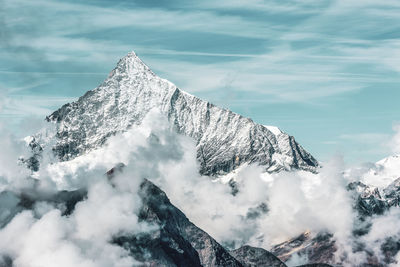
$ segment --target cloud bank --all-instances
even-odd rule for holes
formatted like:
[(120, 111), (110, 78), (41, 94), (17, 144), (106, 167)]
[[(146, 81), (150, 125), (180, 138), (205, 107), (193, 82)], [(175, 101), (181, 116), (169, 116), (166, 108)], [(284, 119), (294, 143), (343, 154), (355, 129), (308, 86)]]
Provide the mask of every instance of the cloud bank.
[[(110, 138), (105, 146), (68, 162), (59, 162), (44, 153), (42, 167), (33, 176), (16, 160), (25, 146), (12, 138), (1, 138), (6, 149), (2, 155), (1, 181), (0, 224), (4, 226), (0, 231), (0, 253), (5, 261), (12, 259), (16, 266), (53, 266), (61, 261), (67, 266), (130, 266), (137, 263), (127, 251), (111, 242), (113, 237), (122, 233), (134, 234), (149, 230), (153, 226), (139, 223), (137, 213), (141, 205), (137, 192), (140, 183), (145, 177), (158, 185), (167, 193), (172, 203), (184, 212), (191, 221), (229, 248), (235, 248), (247, 244), (269, 249), (273, 245), (308, 231), (314, 234), (325, 232), (333, 233), (337, 248), (336, 256), (349, 266), (363, 262), (366, 258), (365, 252), (353, 252), (355, 242), (352, 232), (357, 221), (353, 208), (353, 200), (346, 188), (350, 178), (344, 174), (345, 167), (340, 157), (325, 163), (318, 174), (299, 172), (268, 174), (255, 165), (244, 166), (228, 177), (213, 178), (202, 176), (198, 173), (195, 144), (191, 139), (174, 133), (168, 121), (156, 109), (148, 114), (141, 125)], [(31, 209), (21, 209), (18, 205), (20, 192), (24, 192), (35, 196), (55, 194), (61, 190), (73, 190), (81, 188), (88, 189), (88, 197), (79, 202), (71, 214), (65, 216), (65, 206), (44, 200), (35, 202)], [(398, 220), (398, 212), (392, 209), (386, 216), (371, 219), (371, 231), (362, 239), (366, 246), (382, 257), (377, 244), (382, 244), (386, 237), (397, 236), (394, 225)], [(110, 183), (104, 173), (119, 163), (126, 165), (123, 173)], [(300, 259), (293, 258), (292, 262), (305, 261), (299, 255)]]

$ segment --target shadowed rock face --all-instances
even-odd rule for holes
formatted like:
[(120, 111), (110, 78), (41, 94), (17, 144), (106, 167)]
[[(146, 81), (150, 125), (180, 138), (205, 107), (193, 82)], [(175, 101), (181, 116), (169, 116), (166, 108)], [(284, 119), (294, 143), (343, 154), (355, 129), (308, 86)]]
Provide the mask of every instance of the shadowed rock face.
[(327, 264), (315, 263), (317, 264), (307, 264), (299, 266), (296, 267), (332, 267), (331, 265)]
[(252, 267), (285, 267), (286, 265), (278, 258), (271, 253), (261, 248), (252, 247), (247, 245), (238, 249), (231, 251), (231, 255), (233, 256), (245, 266)]
[[(181, 266), (243, 266), (234, 257), (210, 236), (205, 232), (191, 223), (181, 211), (171, 204), (165, 193), (152, 183), (146, 180), (141, 184), (141, 189), (139, 193), (143, 202), (143, 206), (140, 212), (139, 218), (147, 222), (154, 223), (161, 228), (155, 232), (156, 239), (160, 239), (158, 247), (173, 260), (176, 265)], [(156, 250), (150, 253), (156, 257), (157, 255)]]
[[(148, 180), (144, 179), (140, 186), (139, 195), (142, 201), (142, 206), (139, 213), (139, 220), (158, 226), (157, 230), (139, 235), (133, 236), (122, 236), (115, 239), (115, 243), (120, 245), (129, 250), (136, 259), (154, 266), (243, 266), (240, 262), (230, 255), (228, 251), (215, 241), (212, 237), (189, 221), (185, 214), (172, 204), (165, 193), (158, 187)], [(120, 164), (107, 172), (107, 176), (112, 184), (114, 177), (123, 171), (125, 164)]]
[(75, 207), (76, 203), (84, 199), (87, 194), (86, 190), (77, 190), (75, 191), (60, 191), (55, 194), (45, 195), (39, 195), (33, 192), (24, 192), (19, 194), (9, 191), (4, 191), (0, 192), (0, 214), (3, 215), (4, 214), (8, 216), (0, 216), (0, 229), (10, 222), (15, 215), (20, 212), (26, 209), (32, 209), (34, 204), (39, 201), (44, 201), (57, 207), (61, 210), (63, 215), (67, 215), (71, 214)]
[(400, 205), (400, 177), (399, 177), (390, 184), (384, 189), (383, 190), (383, 196), (387, 202), (389, 206), (395, 206), (399, 207)]
[(377, 215), (381, 215), (390, 208), (389, 200), (382, 197), (378, 189), (374, 187), (368, 186), (361, 182), (351, 182), (347, 187), (349, 191), (353, 193), (354, 204), (354, 208), (362, 219), (367, 216)]

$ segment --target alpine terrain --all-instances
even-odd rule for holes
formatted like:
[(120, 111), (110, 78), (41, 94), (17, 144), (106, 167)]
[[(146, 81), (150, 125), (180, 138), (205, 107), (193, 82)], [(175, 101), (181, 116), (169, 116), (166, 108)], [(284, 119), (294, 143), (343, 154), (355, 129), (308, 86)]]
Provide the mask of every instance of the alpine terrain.
[[(100, 197), (108, 191), (98, 191), (88, 188), (89, 181), (81, 187), (42, 194), (36, 193), (41, 187), (40, 175), (49, 175), (47, 171), (40, 173), (43, 164), (49, 168), (64, 168), (71, 162), (81, 159), (105, 146), (113, 137), (128, 132), (141, 124), (153, 109), (159, 110), (176, 135), (191, 139), (196, 145), (196, 157), (201, 177), (209, 176), (209, 182), (220, 182), (214, 177), (229, 176), (240, 167), (252, 164), (262, 168), (262, 174), (272, 176), (285, 171), (299, 171), (310, 181), (317, 177), (321, 168), (319, 162), (295, 141), (294, 137), (273, 126), (264, 126), (229, 110), (221, 108), (183, 91), (170, 82), (155, 75), (138, 57), (133, 51), (120, 60), (104, 82), (96, 88), (87, 92), (76, 101), (64, 105), (45, 119), (56, 128), (50, 137), (41, 132), (25, 139), (31, 151), (31, 155), (20, 159), (31, 171), (30, 186), (17, 191), (7, 190), (0, 192), (0, 201), (11, 207), (3, 214), (0, 206), (0, 227), (6, 229), (12, 227), (15, 216), (27, 210), (33, 210), (35, 218), (51, 207), (61, 210), (61, 218), (79, 221), (80, 211), (86, 205), (93, 205), (92, 196)], [(351, 266), (355, 262), (348, 254), (363, 255), (357, 266), (385, 266), (396, 262), (395, 257), (400, 248), (400, 238), (379, 238), (380, 245), (375, 249), (367, 246), (375, 229), (373, 225), (379, 216), (385, 216), (400, 204), (399, 156), (391, 156), (364, 170), (351, 170), (341, 173), (346, 179), (341, 197), (350, 199), (349, 209), (353, 212), (344, 244), (337, 242), (335, 232), (320, 226), (316, 232), (306, 231), (278, 244), (262, 248), (248, 245), (246, 241), (231, 247), (221, 242), (191, 222), (189, 216), (172, 204), (164, 190), (169, 193), (146, 174), (140, 177), (137, 202), (140, 208), (136, 210), (138, 221), (146, 223), (150, 227), (141, 233), (121, 231), (115, 232), (105, 241), (119, 248), (141, 266), (300, 266), (322, 266), (339, 265)], [(124, 183), (135, 179), (129, 172), (125, 172), (126, 164), (114, 165), (105, 176), (111, 191), (116, 190), (118, 196), (125, 194), (126, 189), (118, 179), (129, 178)], [(263, 200), (240, 215), (239, 222), (260, 227), (255, 221), (269, 214), (268, 196), (262, 191)], [(17, 266), (20, 261), (18, 248), (0, 256), (0, 266)], [(226, 187), (231, 186), (227, 196), (236, 198), (243, 187), (232, 178)], [(45, 161), (44, 151), (50, 151), (57, 162)], [(150, 136), (148, 142), (157, 145), (162, 144), (157, 136)], [(290, 202), (290, 194), (279, 196), (280, 202)], [(196, 195), (192, 192), (201, 189), (191, 188), (186, 194), (196, 200)], [(223, 207), (216, 211), (212, 221), (225, 211)], [(305, 209), (298, 208), (295, 212), (300, 220)], [(89, 168), (78, 169), (72, 163), (70, 168), (78, 173)], [(114, 209), (100, 206), (110, 214), (115, 214)], [(328, 187), (322, 193), (321, 199), (333, 189)], [(87, 243), (78, 240), (78, 244), (87, 249)], [(286, 220), (285, 213), (278, 220)], [(318, 217), (312, 217), (312, 222), (318, 221)], [(184, 186), (175, 182), (173, 187)], [(126, 206), (123, 201), (116, 206)], [(262, 233), (257, 240), (265, 238)], [(43, 182), (44, 187), (52, 183)], [(121, 218), (128, 217), (124, 212)]]
[[(318, 165), (317, 160), (299, 145), (293, 137), (274, 127), (260, 125), (245, 117), (202, 100), (179, 89), (174, 84), (155, 75), (138, 57), (135, 53), (131, 52), (119, 61), (116, 68), (112, 70), (107, 79), (97, 88), (88, 92), (76, 101), (65, 105), (46, 118), (56, 123), (57, 131), (55, 143), (53, 150), (61, 161), (69, 160), (101, 146), (111, 136), (119, 132), (125, 131), (135, 124), (140, 124), (144, 117), (151, 109), (158, 108), (166, 115), (178, 133), (192, 137), (197, 142), (197, 158), (200, 164), (200, 173), (207, 175), (216, 175), (226, 173), (245, 163), (255, 163), (263, 166), (267, 172), (296, 169), (315, 171)], [(47, 146), (37, 135), (30, 146)]]

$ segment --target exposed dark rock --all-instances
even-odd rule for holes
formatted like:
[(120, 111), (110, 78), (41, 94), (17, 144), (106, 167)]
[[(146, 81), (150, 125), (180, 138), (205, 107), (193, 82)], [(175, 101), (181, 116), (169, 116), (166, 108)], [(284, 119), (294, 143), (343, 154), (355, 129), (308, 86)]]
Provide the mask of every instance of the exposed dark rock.
[(313, 264), (308, 264), (297, 266), (298, 267), (332, 267), (331, 265), (327, 264), (320, 263), (317, 263)]
[(241, 262), (243, 266), (250, 267), (285, 267), (286, 265), (278, 258), (271, 253), (261, 248), (252, 247), (247, 245), (238, 249), (231, 251), (231, 255), (235, 257), (239, 261)]
[(230, 179), (228, 183), (229, 187), (230, 185), (231, 190), (231, 194), (234, 196), (236, 196), (239, 191), (239, 189), (237, 183), (234, 179)]
[(13, 192), (7, 191), (3, 191), (1, 192), (0, 193), (0, 229), (6, 225), (10, 221), (11, 221), (14, 216), (18, 213), (24, 209), (20, 205), (20, 199), (18, 195)]
[(263, 202), (264, 203), (260, 203), (257, 207), (253, 208), (249, 208), (246, 215), (246, 219), (254, 219), (258, 218), (263, 215), (267, 214), (269, 210), (267, 204)]
[(34, 203), (38, 201), (45, 201), (57, 207), (62, 211), (62, 215), (68, 215), (72, 213), (74, 209), (76, 204), (84, 199), (87, 195), (87, 191), (84, 189), (80, 189), (79, 190), (69, 191), (64, 190), (62, 191), (58, 191), (56, 194), (42, 195), (33, 194), (29, 192), (25, 192), (19, 195), (20, 200), (19, 205), (25, 209), (32, 209)]
[(359, 219), (363, 220), (365, 216), (371, 216), (376, 214), (379, 215), (383, 214), (384, 212), (388, 210), (389, 206), (386, 200), (382, 198), (380, 193), (378, 189), (364, 184), (365, 183), (359, 182), (354, 182), (350, 183), (347, 187), (349, 191), (353, 192), (354, 204), (354, 208), (358, 213), (361, 218)]
[[(172, 205), (164, 192), (148, 180), (145, 180), (142, 184), (139, 194), (142, 198), (143, 204), (140, 214), (140, 219), (149, 222), (154, 223), (160, 226), (159, 234), (161, 243), (156, 247), (162, 250), (171, 257), (174, 261), (178, 262), (184, 259), (191, 259), (192, 264), (200, 264), (203, 266), (243, 266), (208, 234), (191, 223), (181, 211)], [(150, 249), (152, 255), (156, 253)], [(184, 258), (179, 258), (181, 254)], [(186, 265), (189, 266), (197, 266), (195, 265)], [(187, 266), (185, 265), (178, 265), (179, 266)]]
[(0, 267), (11, 267), (13, 266), (13, 262), (11, 257), (7, 255), (0, 255)]
[(383, 194), (389, 206), (400, 206), (400, 177), (399, 177), (383, 190)]
[(42, 147), (38, 142), (35, 137), (31, 137), (31, 139), (28, 145), (31, 151), (31, 155), (27, 158), (21, 158), (19, 159), (21, 163), (26, 165), (27, 168), (33, 171), (38, 171), (40, 166), (40, 161), (42, 157), (43, 148)]
[(384, 256), (384, 262), (385, 264), (394, 263), (394, 261), (393, 259), (400, 250), (400, 240), (398, 240), (393, 237), (388, 237), (382, 245), (381, 248), (381, 250)]

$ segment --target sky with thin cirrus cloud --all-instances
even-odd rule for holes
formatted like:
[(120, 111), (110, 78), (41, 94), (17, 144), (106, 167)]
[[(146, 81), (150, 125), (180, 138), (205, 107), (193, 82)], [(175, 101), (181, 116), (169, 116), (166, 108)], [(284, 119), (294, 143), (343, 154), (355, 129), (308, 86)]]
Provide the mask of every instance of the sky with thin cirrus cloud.
[(399, 102), (400, 96), (400, 1), (349, 0), (263, 1), (259, 0), (237, 1), (185, 1), (181, 0), (161, 1), (99, 1), (1, 0), (0, 11), (0, 123), (14, 129), (16, 135), (25, 135), (28, 129), (17, 126), (27, 118), (42, 118), (61, 105), (74, 100), (103, 81), (119, 59), (132, 50), (158, 75), (169, 80), (182, 89), (211, 102), (234, 111), (262, 124), (278, 126), (292, 135), (308, 150), (322, 162), (334, 154), (343, 154), (349, 162), (375, 161), (391, 153), (386, 145), (400, 116)]

